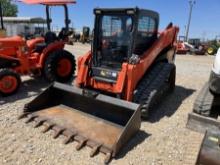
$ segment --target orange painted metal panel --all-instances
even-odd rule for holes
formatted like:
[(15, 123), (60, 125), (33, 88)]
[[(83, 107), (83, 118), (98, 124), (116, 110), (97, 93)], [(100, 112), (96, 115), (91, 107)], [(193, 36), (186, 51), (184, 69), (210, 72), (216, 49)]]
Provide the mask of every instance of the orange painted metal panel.
[(92, 56), (91, 52), (85, 56), (81, 57), (80, 58), (78, 62), (78, 70), (77, 83), (79, 86), (82, 85), (86, 87), (91, 87), (94, 89), (100, 90), (116, 94), (121, 94), (124, 100), (131, 101), (132, 101), (133, 97), (133, 93), (138, 83), (149, 68), (153, 63), (159, 54), (166, 48), (170, 48), (175, 47), (176, 39), (179, 28), (175, 26), (173, 27), (169, 27), (162, 32), (161, 32), (160, 36), (151, 47), (151, 48), (146, 51), (141, 57), (141, 59), (139, 63), (135, 65), (130, 64), (126, 63), (123, 63), (121, 71), (119, 73), (117, 81), (115, 84), (105, 82), (101, 82), (97, 81), (88, 74), (88, 72), (90, 68), (89, 61), (90, 61)]

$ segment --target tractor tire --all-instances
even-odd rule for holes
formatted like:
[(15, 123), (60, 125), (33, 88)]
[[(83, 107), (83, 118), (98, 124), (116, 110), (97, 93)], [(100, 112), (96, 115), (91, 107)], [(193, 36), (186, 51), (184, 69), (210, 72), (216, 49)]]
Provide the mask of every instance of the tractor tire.
[(9, 96), (15, 94), (18, 90), (21, 84), (21, 79), (19, 74), (18, 74), (14, 71), (10, 69), (6, 69), (7, 68), (3, 69), (0, 69), (0, 94), (3, 96)]
[(208, 46), (207, 53), (210, 55), (214, 55), (216, 53), (216, 49), (214, 47), (210, 46), (209, 48)]
[(149, 113), (153, 110), (155, 106), (165, 94), (175, 89), (175, 82), (176, 72), (175, 65), (173, 64), (161, 62), (160, 63), (154, 64), (154, 65), (150, 70), (150, 72), (147, 72), (136, 88), (133, 101), (136, 103), (141, 104), (142, 118), (142, 119), (147, 120), (149, 117)]
[(44, 75), (46, 79), (50, 82), (57, 81), (63, 83), (65, 83), (71, 81), (74, 76), (76, 68), (76, 63), (75, 58), (72, 54), (67, 51), (63, 50), (59, 50), (59, 51), (54, 52), (48, 56), (45, 62), (44, 69)]

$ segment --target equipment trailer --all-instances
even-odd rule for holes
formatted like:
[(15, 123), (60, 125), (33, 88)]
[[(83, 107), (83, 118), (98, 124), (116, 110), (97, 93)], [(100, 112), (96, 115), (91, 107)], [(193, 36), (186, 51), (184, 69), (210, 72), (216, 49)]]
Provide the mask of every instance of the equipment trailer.
[(95, 21), (94, 38), (92, 48), (88, 53), (78, 59), (78, 74), (74, 86), (70, 86), (57, 83), (53, 84), (45, 91), (32, 101), (25, 106), (24, 113), (19, 117), (22, 118), (28, 117), (27, 122), (36, 121), (36, 126), (46, 125), (45, 131), (51, 129), (55, 130), (55, 138), (62, 134), (67, 136), (65, 143), (75, 140), (79, 142), (77, 149), (79, 149), (86, 145), (92, 148), (91, 157), (100, 152), (106, 154), (105, 164), (109, 162), (111, 158), (116, 156), (120, 149), (139, 130), (141, 123), (141, 113), (143, 118), (147, 118), (150, 110), (152, 113), (154, 105), (160, 101), (162, 96), (166, 93), (174, 90), (176, 70), (174, 62), (176, 46), (176, 39), (179, 28), (170, 23), (162, 33), (158, 34), (159, 18), (159, 14), (153, 11), (136, 8), (116, 9), (104, 9), (98, 8), (93, 11), (96, 16)]

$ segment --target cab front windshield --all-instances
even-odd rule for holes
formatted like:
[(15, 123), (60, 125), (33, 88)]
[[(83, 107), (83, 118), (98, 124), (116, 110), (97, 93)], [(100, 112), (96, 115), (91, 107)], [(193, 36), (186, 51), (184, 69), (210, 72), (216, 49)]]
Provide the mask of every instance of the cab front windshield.
[(101, 63), (101, 66), (114, 67), (121, 66), (122, 63), (127, 60), (129, 51), (130, 49), (132, 33), (132, 25), (133, 25), (131, 16), (119, 15), (105, 15), (101, 17), (100, 25), (99, 44), (98, 49), (99, 47), (98, 54), (98, 60), (100, 65)]

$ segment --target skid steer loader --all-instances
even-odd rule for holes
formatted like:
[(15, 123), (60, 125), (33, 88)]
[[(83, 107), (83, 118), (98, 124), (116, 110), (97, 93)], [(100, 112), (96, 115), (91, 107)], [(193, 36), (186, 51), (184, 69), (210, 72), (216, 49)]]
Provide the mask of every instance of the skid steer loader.
[(220, 156), (219, 158), (220, 152), (220, 97), (220, 49), (219, 49), (215, 60), (209, 81), (204, 86), (200, 92), (196, 100), (195, 100), (193, 112), (189, 114), (188, 118), (187, 127), (188, 128), (194, 131), (200, 132), (205, 134), (204, 138), (198, 158), (198, 160), (197, 164), (208, 165), (213, 164), (211, 165), (216, 165), (220, 164)]
[(45, 131), (51, 129), (55, 130), (55, 138), (62, 134), (67, 136), (65, 143), (75, 140), (79, 142), (77, 149), (79, 149), (86, 145), (92, 147), (91, 157), (100, 152), (106, 154), (105, 164), (109, 162), (111, 158), (116, 156), (122, 146), (139, 130), (141, 122), (141, 113), (143, 118), (147, 118), (149, 111), (152, 111), (154, 106), (166, 92), (171, 91), (175, 88), (175, 77), (176, 73), (174, 61), (175, 58), (176, 40), (179, 28), (170, 23), (164, 31), (159, 35), (158, 31), (159, 21), (159, 14), (153, 11), (136, 8), (116, 9), (104, 9), (98, 8), (94, 10), (95, 18), (94, 40), (93, 41), (92, 50), (78, 59), (78, 74), (74, 86), (70, 86), (57, 83), (52, 84), (49, 88), (24, 107), (24, 112), (19, 118), (27, 118), (27, 122), (36, 121), (36, 127), (46, 124)]

